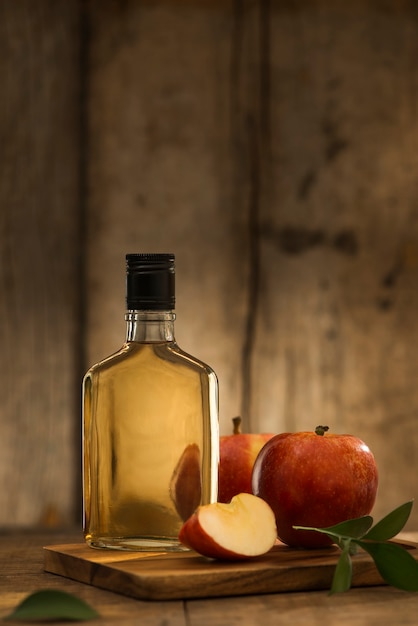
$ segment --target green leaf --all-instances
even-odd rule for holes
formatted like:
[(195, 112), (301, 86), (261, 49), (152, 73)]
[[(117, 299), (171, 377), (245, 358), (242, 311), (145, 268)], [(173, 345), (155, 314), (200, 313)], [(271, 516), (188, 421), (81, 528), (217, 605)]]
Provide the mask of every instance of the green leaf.
[(373, 518), (368, 515), (360, 517), (348, 520), (327, 528), (323, 529), (334, 534), (340, 537), (361, 538), (369, 530), (373, 523)]
[(343, 537), (354, 538), (359, 538), (363, 537), (373, 524), (373, 518), (367, 515), (357, 518), (356, 518), (342, 522), (333, 526), (322, 528), (298, 526), (293, 526), (293, 528), (301, 530), (311, 530), (325, 534), (333, 538), (339, 539)]
[(391, 512), (379, 521), (367, 534), (363, 536), (363, 539), (368, 539), (375, 541), (385, 541), (391, 539), (401, 531), (405, 525), (410, 515), (414, 501), (410, 501), (403, 504)]
[(400, 545), (389, 541), (402, 530), (409, 517), (413, 504), (413, 499), (398, 507), (383, 518), (372, 528), (373, 518), (368, 515), (342, 522), (333, 526), (321, 528), (301, 526), (293, 526), (294, 529), (315, 531), (330, 536), (338, 546), (342, 549), (342, 553), (337, 564), (330, 593), (348, 590), (351, 586), (352, 568), (351, 556), (355, 553), (356, 544), (369, 553), (384, 581), (393, 586), (406, 591), (418, 591), (418, 563), (409, 551)]
[(351, 587), (352, 575), (352, 563), (350, 555), (350, 540), (346, 540), (345, 545), (340, 555), (334, 574), (330, 594), (338, 593), (347, 591)]
[(366, 551), (371, 555), (379, 572), (386, 583), (403, 590), (408, 591), (418, 591), (418, 563), (410, 553), (399, 544), (391, 543), (377, 543), (357, 540), (356, 542)]
[(80, 621), (93, 619), (99, 617), (99, 614), (85, 602), (73, 595), (63, 591), (46, 589), (38, 591), (26, 597), (16, 608), (11, 614), (4, 618), (6, 620), (69, 620)]

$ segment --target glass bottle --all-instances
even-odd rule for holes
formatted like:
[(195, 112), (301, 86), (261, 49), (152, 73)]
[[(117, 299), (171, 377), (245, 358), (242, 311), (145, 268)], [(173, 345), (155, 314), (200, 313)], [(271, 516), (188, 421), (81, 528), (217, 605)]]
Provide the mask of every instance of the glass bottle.
[(218, 383), (214, 370), (179, 348), (174, 337), (175, 270), (173, 254), (127, 254), (127, 331), (126, 340), (119, 351), (90, 368), (83, 380), (83, 525), (86, 542), (93, 547), (133, 550), (182, 550), (177, 536), (182, 524), (193, 512), (198, 505), (216, 501), (219, 450), (218, 415)]

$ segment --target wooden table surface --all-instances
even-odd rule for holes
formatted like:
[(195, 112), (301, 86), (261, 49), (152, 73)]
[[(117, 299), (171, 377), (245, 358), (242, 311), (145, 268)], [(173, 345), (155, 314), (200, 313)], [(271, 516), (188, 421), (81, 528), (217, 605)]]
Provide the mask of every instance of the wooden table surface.
[[(91, 624), (134, 624), (138, 626), (215, 626), (268, 626), (272, 625), (335, 626), (353, 625), (358, 626), (370, 626), (418, 624), (418, 593), (408, 593), (386, 586), (352, 589), (344, 594), (329, 596), (326, 591), (316, 592), (301, 592), (187, 601), (140, 601), (44, 572), (43, 567), (43, 545), (82, 542), (81, 532), (73, 531), (58, 532), (2, 530), (0, 534), (0, 621), (26, 596), (36, 590), (48, 588), (64, 590), (74, 594), (91, 604), (101, 615)], [(418, 541), (418, 533), (409, 533), (406, 539)]]

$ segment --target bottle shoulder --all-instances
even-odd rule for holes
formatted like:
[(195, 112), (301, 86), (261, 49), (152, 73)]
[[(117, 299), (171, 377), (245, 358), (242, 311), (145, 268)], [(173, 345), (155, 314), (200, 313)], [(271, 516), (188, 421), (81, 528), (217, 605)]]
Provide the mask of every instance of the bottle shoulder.
[(213, 368), (200, 359), (180, 348), (177, 343), (173, 342), (169, 349), (170, 353), (174, 355), (178, 355), (178, 357), (191, 365), (195, 367), (206, 371), (207, 373), (216, 377), (215, 370), (214, 372)]
[(185, 369), (194, 371), (200, 375), (204, 374), (210, 377), (216, 379), (216, 375), (213, 369), (208, 365), (199, 359), (181, 349), (175, 341), (163, 342), (144, 342), (126, 341), (119, 350), (90, 367), (84, 376), (84, 380), (101, 375), (122, 373), (132, 369), (139, 371), (154, 369), (155, 367), (164, 363), (170, 368)]
[(129, 352), (129, 343), (124, 343), (116, 352), (112, 353), (89, 367), (87, 371), (84, 376), (85, 378), (101, 370), (105, 370), (115, 366), (120, 362), (125, 360), (128, 356)]

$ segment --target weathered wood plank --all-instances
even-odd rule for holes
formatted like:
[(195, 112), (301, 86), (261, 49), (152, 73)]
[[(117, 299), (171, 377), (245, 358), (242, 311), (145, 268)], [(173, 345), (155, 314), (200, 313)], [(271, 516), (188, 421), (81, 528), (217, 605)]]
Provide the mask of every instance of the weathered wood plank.
[(0, 149), (2, 155), (0, 173), (0, 281), (2, 292), (0, 303), (0, 331), (1, 335), (0, 372), (2, 381), (0, 463), (0, 524), (51, 524), (76, 517), (76, 480), (80, 445), (77, 437), (79, 416), (80, 338), (79, 300), (80, 296), (79, 265), (80, 261), (79, 134), (80, 97), (79, 86), (79, 22), (78, 3), (50, 0), (9, 2), (0, 0)]
[(381, 477), (376, 516), (416, 495), (418, 388), (414, 380), (418, 365), (418, 302), (416, 286), (418, 279), (418, 226), (416, 205), (418, 156), (415, 145), (418, 132), (416, 112), (418, 71), (414, 60), (417, 54), (418, 10), (413, 4), (386, 3), (384, 12), (373, 3), (348, 5), (319, 2), (313, 7), (304, 6), (289, 12), (274, 9), (271, 18), (271, 66), (272, 88), (271, 114), (272, 178), (267, 181), (267, 199), (260, 212), (262, 285), (259, 294), (261, 312), (252, 365), (253, 387), (251, 413), (267, 431), (276, 424), (283, 430), (311, 429), (317, 423), (328, 423), (335, 431), (352, 431), (369, 443), (376, 455)]
[(289, 594), (271, 594), (264, 596), (249, 596), (238, 598), (222, 598), (209, 600), (196, 600), (187, 603), (188, 618), (192, 626), (197, 626), (208, 621), (214, 626), (225, 626), (231, 624), (243, 624), (247, 626), (256, 626), (261, 623), (266, 626), (275, 626), (278, 622), (286, 626), (321, 626), (325, 624), (329, 626), (390, 626), (394, 623), (414, 625), (417, 596), (413, 593), (407, 593), (388, 587), (353, 588), (347, 593), (330, 596), (325, 592), (296, 592)]
[(416, 99), (417, 8), (413, 3), (341, 2), (200, 2), (104, 3), (94, 0), (89, 4), (91, 21), (89, 263), (88, 355), (91, 363), (116, 348), (123, 339), (123, 256), (129, 250), (173, 250), (178, 256), (178, 343), (210, 363), (220, 377), (221, 429), (228, 430), (232, 415), (242, 412), (247, 428), (270, 431), (311, 429), (319, 422), (329, 422), (334, 431), (351, 431), (366, 440), (375, 452), (382, 475), (377, 515), (415, 495), (418, 435), (414, 424), (418, 409), (417, 372), (417, 260), (416, 173), (418, 169)]
[(90, 123), (88, 242), (88, 356), (91, 363), (116, 349), (124, 339), (124, 257), (126, 252), (142, 251), (175, 252), (177, 259), (177, 339), (180, 345), (215, 368), (223, 389), (221, 403), (227, 421), (239, 410), (241, 389), (241, 356), (246, 307), (245, 276), (248, 263), (242, 241), (246, 238), (247, 208), (234, 205), (231, 181), (231, 87), (230, 83), (232, 14), (232, 3), (148, 2), (105, 3), (93, 0), (90, 4), (91, 45), (89, 117)]
[[(169, 626), (187, 626), (182, 601), (147, 602), (125, 597), (84, 584), (47, 573), (43, 570), (43, 547), (52, 541), (66, 542), (82, 540), (81, 534), (69, 531), (64, 534), (51, 533), (17, 533), (0, 536), (0, 574), (2, 582), (2, 592), (0, 596), (0, 620), (9, 615), (26, 596), (41, 589), (54, 589), (68, 592), (85, 601), (99, 612), (100, 618), (96, 623), (117, 626), (122, 623), (127, 626), (135, 626), (139, 623), (145, 626), (156, 626), (162, 624)], [(54, 624), (63, 624), (62, 620), (50, 622)]]
[[(231, 416), (242, 412), (247, 430), (311, 429), (317, 422), (329, 422), (334, 431), (351, 431), (367, 441), (376, 454), (382, 480), (376, 515), (416, 494), (418, 393), (416, 383), (418, 333), (416, 171), (418, 10), (414, 2), (293, 2), (246, 1), (188, 2), (87, 2), (88, 24), (80, 22), (79, 3), (22, 0), (14, 3), (0, 1), (1, 142), (0, 223), (2, 300), (0, 310), (3, 347), (0, 363), (3, 385), (0, 473), (4, 491), (0, 523), (30, 523), (48, 518), (48, 504), (60, 518), (73, 515), (77, 484), (80, 357), (80, 261), (84, 244), (80, 236), (79, 157), (83, 157), (88, 175), (87, 235), (87, 355), (85, 367), (118, 347), (124, 338), (124, 254), (133, 250), (175, 251), (177, 255), (178, 339), (181, 346), (213, 365), (220, 379), (221, 430), (229, 430)], [(88, 87), (88, 152), (84, 155), (79, 144), (80, 84), (85, 80)], [(80, 76), (79, 37), (87, 24), (90, 32), (89, 65)]]

